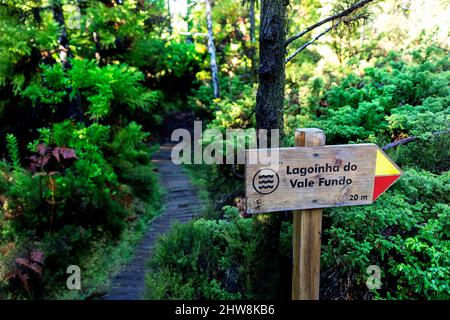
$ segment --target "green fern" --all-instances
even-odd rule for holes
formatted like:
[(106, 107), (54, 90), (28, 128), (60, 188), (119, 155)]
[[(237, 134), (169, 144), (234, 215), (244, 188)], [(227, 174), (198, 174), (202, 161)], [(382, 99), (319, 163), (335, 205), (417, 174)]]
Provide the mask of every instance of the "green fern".
[(6, 137), (7, 146), (9, 154), (10, 159), (15, 170), (16, 169), (20, 168), (20, 155), (18, 142), (16, 137), (12, 134), (7, 134)]

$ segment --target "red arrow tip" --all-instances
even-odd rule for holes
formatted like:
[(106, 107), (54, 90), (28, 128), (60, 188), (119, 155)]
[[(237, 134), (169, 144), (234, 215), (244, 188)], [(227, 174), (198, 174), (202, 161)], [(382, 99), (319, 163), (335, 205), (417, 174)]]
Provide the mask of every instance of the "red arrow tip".
[(401, 176), (399, 175), (391, 175), (389, 176), (375, 176), (374, 187), (373, 198), (372, 200), (374, 201), (386, 190)]

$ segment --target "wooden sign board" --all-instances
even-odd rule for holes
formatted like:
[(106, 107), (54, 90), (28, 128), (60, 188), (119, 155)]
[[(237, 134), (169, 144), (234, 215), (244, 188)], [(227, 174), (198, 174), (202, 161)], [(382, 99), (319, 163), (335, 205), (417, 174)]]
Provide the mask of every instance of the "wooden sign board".
[[(399, 178), (402, 172), (398, 166), (390, 160), (386, 154), (375, 144), (356, 144), (352, 145), (334, 145), (315, 147), (304, 147), (269, 149), (254, 149), (246, 150), (246, 212), (251, 213), (257, 213), (346, 206), (370, 204)], [(250, 160), (265, 155), (269, 151), (278, 151), (278, 162), (268, 166), (254, 163)]]

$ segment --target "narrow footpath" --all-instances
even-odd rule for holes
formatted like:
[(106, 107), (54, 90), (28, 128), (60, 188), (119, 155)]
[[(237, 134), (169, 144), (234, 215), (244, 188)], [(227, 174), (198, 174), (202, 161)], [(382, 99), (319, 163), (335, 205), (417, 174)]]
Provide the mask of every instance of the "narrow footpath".
[(201, 212), (201, 205), (194, 188), (190, 183), (189, 179), (180, 166), (174, 164), (171, 160), (171, 151), (174, 145), (166, 143), (162, 145), (158, 153), (156, 153), (153, 159), (159, 175), (160, 182), (166, 193), (164, 201), (164, 209), (160, 216), (153, 221), (146, 234), (138, 245), (136, 249), (134, 257), (113, 280), (112, 285), (112, 290), (102, 298), (105, 300), (138, 300), (142, 299), (145, 288), (144, 282), (146, 270), (146, 263), (151, 254), (156, 241), (159, 236), (167, 232), (175, 221), (182, 223), (190, 221), (193, 217)]

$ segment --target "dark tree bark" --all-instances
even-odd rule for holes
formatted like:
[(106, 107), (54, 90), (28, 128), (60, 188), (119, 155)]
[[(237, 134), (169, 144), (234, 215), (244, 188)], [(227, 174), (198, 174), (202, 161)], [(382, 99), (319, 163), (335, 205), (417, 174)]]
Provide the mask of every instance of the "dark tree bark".
[[(283, 134), (283, 109), (285, 78), (285, 65), (286, 17), (288, 0), (261, 0), (261, 21), (259, 42), (260, 46), (259, 84), (256, 102), (256, 114), (257, 130), (264, 129), (279, 129), (281, 138)], [(253, 222), (253, 239), (248, 262), (249, 276), (247, 283), (247, 289), (254, 294), (255, 299), (268, 299), (280, 297), (281, 275), (280, 269), (279, 240), (281, 225), (281, 217), (279, 213), (255, 216)], [(271, 138), (269, 134), (268, 145)]]
[(260, 49), (259, 84), (256, 101), (256, 118), (257, 130), (262, 129), (279, 129), (281, 138), (283, 135), (283, 109), (284, 97), (285, 75), (285, 57), (286, 51), (285, 47), (286, 33), (286, 14), (287, 0), (261, 0), (261, 16), (260, 37), (259, 41)]
[[(305, 34), (330, 21), (334, 22), (333, 26), (326, 30), (325, 33), (336, 27), (340, 19), (349, 15), (373, 0), (362, 0), (345, 10), (339, 13), (321, 21), (292, 37), (286, 41), (287, 16), (287, 6), (290, 0), (261, 0), (261, 20), (259, 42), (260, 48), (259, 83), (256, 101), (256, 118), (257, 130), (266, 129), (280, 129), (279, 136), (283, 139), (283, 111), (284, 99), (286, 46)], [(281, 225), (281, 213), (275, 214), (266, 214), (254, 217), (251, 247), (249, 253), (247, 266), (248, 270), (247, 289), (257, 299), (267, 299), (280, 298), (284, 282), (280, 280), (290, 280), (290, 275), (283, 274), (280, 269), (279, 240)], [(270, 134), (267, 139), (269, 149), (271, 139)], [(322, 34), (311, 40), (311, 43), (317, 40)], [(259, 142), (258, 147), (267, 147)]]
[(255, 31), (256, 33), (255, 9), (255, 4), (257, 0), (250, 0), (249, 7), (250, 30), (250, 36), (251, 48), (250, 53), (251, 65), (251, 69), (252, 77), (253, 81), (256, 81), (257, 77), (257, 70), (256, 48), (255, 44), (256, 40)]

